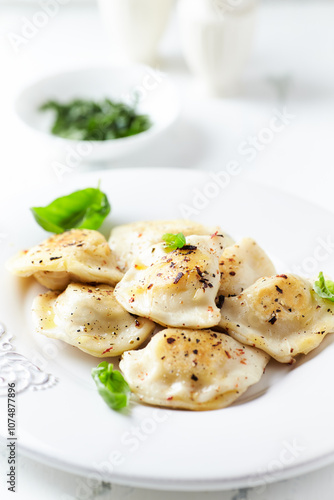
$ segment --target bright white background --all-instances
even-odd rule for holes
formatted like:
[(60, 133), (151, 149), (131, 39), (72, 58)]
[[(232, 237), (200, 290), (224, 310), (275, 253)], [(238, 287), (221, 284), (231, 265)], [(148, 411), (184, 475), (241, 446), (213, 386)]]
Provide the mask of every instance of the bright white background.
[[(334, 63), (334, 2), (271, 1), (263, 4), (259, 12), (256, 39), (239, 94), (232, 98), (218, 100), (204, 95), (186, 68), (180, 52), (176, 20), (173, 18), (162, 44), (161, 56), (156, 68), (167, 73), (178, 87), (181, 105), (181, 116), (175, 127), (159, 139), (150, 149), (114, 162), (110, 167), (138, 166), (199, 168), (218, 171), (223, 170), (229, 161), (238, 161), (243, 168), (240, 176), (258, 180), (270, 186), (276, 186), (332, 210), (334, 175)], [(12, 2), (0, 6), (0, 152), (0, 199), (9, 203), (8, 213), (0, 217), (10, 217), (10, 210), (15, 210), (15, 198), (24, 190), (35, 188), (42, 184), (59, 182), (53, 168), (54, 162), (61, 159), (26, 133), (16, 122), (12, 112), (12, 100), (19, 89), (31, 80), (51, 72), (94, 64), (105, 64), (110, 62), (108, 43), (102, 30), (95, 3), (70, 4), (61, 8), (59, 13), (25, 45), (16, 53), (8, 39), (9, 33), (20, 33), (24, 17), (31, 18), (39, 7), (35, 4), (24, 5)], [(18, 492), (14, 498), (21, 500), (40, 499), (50, 500), (87, 499), (165, 499), (186, 500), (203, 498), (204, 494), (150, 493), (118, 486), (100, 485), (84, 492), (78, 490), (79, 479), (72, 475), (59, 472), (20, 457)], [(206, 499), (239, 500), (332, 500), (334, 489), (334, 466), (312, 474), (258, 490), (205, 494)], [(293, 117), (288, 125), (250, 161), (238, 151), (240, 145), (251, 137), (258, 136), (269, 123), (275, 109), (281, 111), (285, 108)], [(62, 179), (66, 193), (66, 179), (90, 167), (80, 164)], [(0, 461), (2, 471), (4, 462)]]

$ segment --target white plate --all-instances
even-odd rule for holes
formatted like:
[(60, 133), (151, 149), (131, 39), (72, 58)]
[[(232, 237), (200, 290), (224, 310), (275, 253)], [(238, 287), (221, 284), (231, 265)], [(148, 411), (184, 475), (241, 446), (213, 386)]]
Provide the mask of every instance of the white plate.
[[(101, 161), (135, 152), (139, 148), (149, 145), (154, 138), (169, 128), (176, 119), (179, 111), (176, 89), (165, 74), (147, 66), (139, 65), (117, 67), (94, 67), (75, 70), (56, 74), (37, 81), (24, 88), (16, 98), (14, 108), (19, 119), (26, 126), (35, 134), (55, 148), (66, 150), (70, 148), (76, 150), (85, 161)], [(132, 104), (136, 95), (138, 99), (138, 112), (150, 115), (153, 125), (146, 131), (130, 137), (104, 141), (80, 141), (65, 139), (54, 135), (50, 132), (54, 117), (52, 112), (39, 112), (40, 106), (47, 101), (54, 100), (64, 103), (76, 98), (81, 98), (91, 100), (101, 100), (107, 98)]]
[[(56, 467), (83, 474), (83, 484), (95, 477), (122, 484), (163, 489), (210, 490), (249, 486), (284, 478), (315, 469), (334, 460), (333, 406), (334, 354), (333, 336), (328, 335), (321, 347), (291, 367), (272, 362), (260, 383), (252, 388), (234, 405), (222, 410), (203, 412), (174, 411), (133, 404), (127, 414), (120, 414), (110, 410), (97, 393), (89, 372), (98, 361), (70, 346), (36, 335), (31, 328), (30, 311), (32, 299), (42, 288), (31, 280), (14, 279), (1, 267), (0, 319), (6, 327), (7, 343), (0, 338), (0, 371), (13, 370), (17, 373), (17, 387), (22, 390), (17, 402), (19, 451)], [(108, 193), (113, 209), (109, 222), (101, 230), (108, 233), (110, 225), (144, 219), (182, 217), (181, 205), (206, 204), (194, 218), (212, 224), (219, 224), (236, 238), (246, 235), (252, 235), (278, 263), (278, 270), (282, 272), (313, 264), (316, 269), (334, 275), (332, 250), (321, 242), (334, 237), (333, 215), (309, 203), (257, 184), (235, 181), (225, 188), (214, 187), (212, 180), (207, 174), (184, 170), (127, 169), (83, 175), (65, 186), (58, 186), (38, 194), (29, 193), (15, 203), (15, 212), (8, 206), (10, 217), (2, 221), (2, 262), (19, 249), (38, 243), (47, 236), (35, 223), (28, 209), (31, 205), (45, 204), (55, 197), (78, 188), (93, 186), (101, 179), (103, 190)], [(1, 397), (0, 435), (6, 438), (6, 397)], [(34, 370), (28, 361), (40, 367), (43, 373)], [(0, 392), (7, 384), (0, 379)], [(205, 193), (213, 198), (205, 203)]]

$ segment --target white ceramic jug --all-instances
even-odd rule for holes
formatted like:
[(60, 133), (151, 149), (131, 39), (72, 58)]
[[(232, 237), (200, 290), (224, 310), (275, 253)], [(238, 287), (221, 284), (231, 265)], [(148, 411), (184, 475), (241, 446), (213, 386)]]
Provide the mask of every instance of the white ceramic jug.
[(106, 28), (111, 45), (110, 49), (114, 59), (119, 60), (127, 60), (150, 64), (154, 63), (156, 58), (158, 45), (167, 23), (174, 0), (98, 0), (98, 3), (104, 24)]
[(191, 71), (200, 78), (211, 92), (224, 95), (234, 93), (251, 48), (254, 29), (257, 0), (179, 0), (178, 9), (179, 24), (184, 57)]

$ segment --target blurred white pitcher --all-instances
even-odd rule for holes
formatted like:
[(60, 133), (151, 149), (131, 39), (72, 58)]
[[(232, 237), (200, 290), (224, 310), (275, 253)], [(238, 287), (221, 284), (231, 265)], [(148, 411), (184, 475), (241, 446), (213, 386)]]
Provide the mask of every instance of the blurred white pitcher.
[(241, 74), (250, 51), (254, 29), (257, 0), (179, 0), (178, 12), (182, 46), (185, 59), (191, 71), (201, 79), (212, 93), (224, 95), (234, 93), (240, 78)]
[(150, 64), (154, 63), (157, 53), (158, 45), (166, 26), (174, 0), (98, 0), (100, 10), (111, 44), (111, 51), (114, 58), (119, 60), (123, 59)]

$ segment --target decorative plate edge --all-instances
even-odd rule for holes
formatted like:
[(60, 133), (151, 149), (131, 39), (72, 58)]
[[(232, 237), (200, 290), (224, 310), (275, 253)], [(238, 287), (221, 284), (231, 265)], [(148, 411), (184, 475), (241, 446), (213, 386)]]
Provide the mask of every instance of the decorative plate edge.
[(13, 335), (7, 331), (4, 325), (0, 322), (0, 396), (6, 396), (8, 392), (8, 383), (15, 383), (15, 393), (21, 393), (27, 390), (32, 390), (32, 391), (48, 389), (54, 386), (58, 383), (58, 379), (53, 375), (45, 372), (29, 360), (24, 356), (15, 351), (13, 343)]

